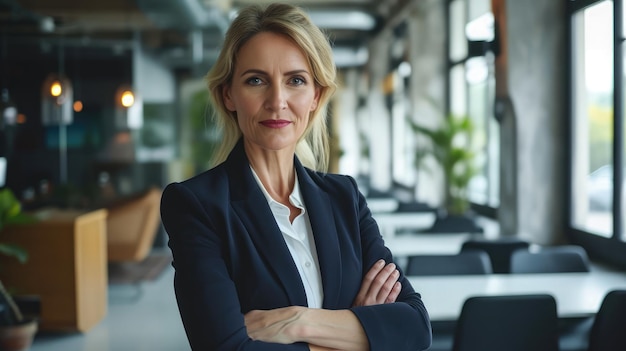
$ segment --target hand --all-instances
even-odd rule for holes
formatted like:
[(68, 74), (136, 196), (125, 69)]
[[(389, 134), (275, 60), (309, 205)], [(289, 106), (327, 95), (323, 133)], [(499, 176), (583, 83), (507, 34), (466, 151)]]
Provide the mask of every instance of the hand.
[(399, 272), (393, 262), (385, 265), (385, 261), (381, 259), (375, 263), (365, 276), (362, 283), (361, 288), (355, 299), (353, 306), (366, 306), (378, 304), (395, 302), (401, 290), (401, 284), (398, 280), (399, 276)]
[(306, 309), (305, 307), (297, 306), (292, 306), (270, 310), (253, 310), (245, 314), (244, 318), (248, 336), (254, 340), (284, 344), (289, 344), (302, 340), (295, 340), (297, 339), (294, 327), (297, 325), (297, 321), (301, 318)]

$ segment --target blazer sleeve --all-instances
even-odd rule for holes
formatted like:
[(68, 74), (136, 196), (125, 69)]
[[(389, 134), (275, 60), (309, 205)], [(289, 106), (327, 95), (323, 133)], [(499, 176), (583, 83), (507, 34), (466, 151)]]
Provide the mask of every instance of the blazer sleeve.
[[(396, 350), (424, 350), (430, 347), (432, 339), (432, 331), (429, 317), (420, 295), (415, 291), (400, 269), (400, 274), (399, 280), (403, 286), (395, 303), (355, 307), (351, 308), (363, 326), (369, 342), (371, 351)], [(349, 177), (353, 185), (356, 193), (359, 217), (359, 224), (363, 254), (364, 274), (379, 258), (384, 258), (386, 262), (393, 262), (393, 258), (389, 249), (385, 246), (377, 224), (371, 214), (364, 197), (358, 190), (356, 183), (353, 178)]]
[(177, 301), (183, 324), (192, 349), (196, 351), (265, 350), (271, 351), (309, 350), (308, 345), (304, 343), (285, 345), (251, 340), (248, 336), (235, 285), (229, 274), (223, 255), (220, 233), (216, 233), (215, 221), (219, 219), (209, 213), (194, 191), (182, 183), (172, 183), (165, 188), (161, 200), (161, 219), (169, 238), (168, 244), (173, 254), (173, 265), (175, 269), (174, 287)]

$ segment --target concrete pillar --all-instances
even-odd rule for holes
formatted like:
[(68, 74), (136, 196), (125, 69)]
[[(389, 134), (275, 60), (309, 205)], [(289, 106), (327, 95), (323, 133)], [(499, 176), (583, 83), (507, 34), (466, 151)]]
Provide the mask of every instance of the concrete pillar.
[(391, 185), (391, 157), (390, 114), (385, 103), (385, 97), (383, 91), (383, 84), (385, 77), (389, 71), (389, 59), (390, 45), (392, 41), (392, 35), (389, 30), (385, 30), (370, 42), (369, 52), (370, 58), (367, 69), (370, 74), (370, 82), (367, 100), (369, 114), (369, 129), (368, 138), (371, 164), (376, 166), (370, 168), (370, 179), (372, 188), (382, 191), (389, 190)]
[[(504, 118), (514, 118), (515, 140), (507, 139), (507, 131), (502, 132), (502, 165), (504, 168), (515, 147), (517, 151), (517, 201), (518, 235), (539, 244), (553, 244), (564, 240), (564, 215), (568, 205), (565, 201), (566, 165), (565, 155), (567, 135), (565, 108), (567, 88), (565, 84), (566, 64), (566, 4), (562, 1), (528, 1), (506, 0), (506, 20), (508, 68), (508, 89), (512, 110)], [(510, 205), (504, 197), (499, 210), (505, 214)], [(515, 142), (514, 147), (505, 147), (508, 142)], [(507, 179), (501, 179), (506, 185)]]
[[(446, 30), (445, 11), (446, 3), (438, 0), (427, 0), (419, 3), (407, 19), (408, 29), (408, 55), (411, 66), (411, 73), (409, 87), (410, 104), (407, 108), (411, 111), (410, 116), (414, 122), (427, 127), (436, 128), (444, 118), (445, 102), (447, 60), (446, 53)], [(442, 203), (443, 195), (443, 177), (439, 174), (422, 168), (417, 169), (416, 200), (428, 203), (432, 206), (437, 206)], [(416, 150), (427, 141), (416, 135)], [(437, 165), (433, 164), (431, 169), (436, 169)]]

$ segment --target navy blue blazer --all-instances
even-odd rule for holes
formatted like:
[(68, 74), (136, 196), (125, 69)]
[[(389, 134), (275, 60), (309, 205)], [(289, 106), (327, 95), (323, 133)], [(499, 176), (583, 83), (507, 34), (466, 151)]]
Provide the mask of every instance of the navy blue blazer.
[[(161, 203), (161, 218), (169, 238), (175, 272), (174, 284), (178, 306), (192, 350), (309, 350), (306, 343), (283, 345), (250, 340), (245, 327), (244, 314), (253, 309), (271, 309), (295, 305), (307, 306), (305, 291), (297, 269), (267, 202), (250, 169), (241, 139), (223, 164), (185, 181), (168, 185), (163, 192)], [(378, 258), (393, 262), (392, 254), (385, 246), (377, 225), (352, 177), (316, 172), (303, 167), (296, 157), (295, 166), (303, 197), (310, 219), (319, 260), (323, 289), (323, 309), (351, 309), (362, 324), (372, 351), (422, 350), (430, 346), (431, 338), (430, 320), (420, 297), (401, 272), (402, 289), (396, 303), (357, 307), (352, 307), (363, 277)]]

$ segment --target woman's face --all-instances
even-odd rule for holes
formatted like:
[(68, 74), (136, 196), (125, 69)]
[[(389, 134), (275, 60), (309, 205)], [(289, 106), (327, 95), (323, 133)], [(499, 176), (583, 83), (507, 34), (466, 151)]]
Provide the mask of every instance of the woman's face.
[(297, 143), (309, 123), (310, 112), (318, 106), (319, 90), (315, 85), (311, 69), (305, 56), (298, 46), (286, 37), (271, 32), (264, 32), (256, 35), (247, 41), (238, 52), (231, 83), (223, 89), (223, 98), (227, 109), (236, 112), (238, 124), (247, 143), (266, 150), (277, 150), (288, 149), (294, 151)]

